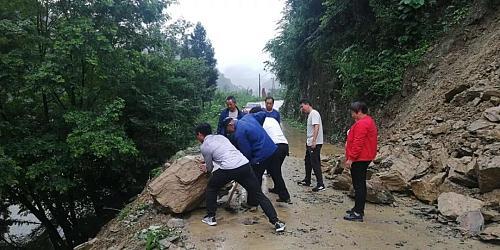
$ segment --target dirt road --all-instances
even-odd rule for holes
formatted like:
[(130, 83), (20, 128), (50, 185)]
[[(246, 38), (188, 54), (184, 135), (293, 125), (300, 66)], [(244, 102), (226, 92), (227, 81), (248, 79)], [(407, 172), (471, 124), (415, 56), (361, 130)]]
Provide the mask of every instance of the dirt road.
[[(186, 227), (188, 240), (198, 249), (393, 249), (397, 248), (410, 249), (494, 249), (495, 245), (489, 245), (473, 239), (464, 239), (456, 237), (457, 233), (445, 226), (417, 216), (411, 212), (424, 204), (407, 197), (398, 197), (394, 205), (386, 206), (367, 204), (365, 222), (361, 223), (343, 221), (345, 210), (353, 206), (354, 201), (348, 197), (346, 193), (328, 187), (329, 180), (324, 181), (328, 189), (319, 193), (314, 193), (308, 188), (297, 186), (296, 181), (303, 178), (304, 171), (301, 153), (300, 132), (289, 128), (285, 130), (290, 141), (292, 156), (287, 158), (283, 166), (285, 180), (291, 194), (293, 204), (285, 204), (275, 203), (276, 195), (267, 193), (267, 188), (272, 186), (271, 178), (264, 178), (265, 192), (275, 205), (280, 219), (284, 220), (287, 224), (286, 232), (280, 233), (275, 233), (272, 226), (267, 220), (261, 209), (254, 212), (242, 209), (236, 203), (237, 212), (229, 212), (220, 208), (217, 215), (218, 225), (214, 227), (209, 227), (201, 222), (201, 218), (205, 215), (205, 211), (201, 209), (194, 211), (187, 220)], [(342, 149), (330, 145), (326, 151), (333, 152)], [(239, 198), (244, 201), (244, 196)]]

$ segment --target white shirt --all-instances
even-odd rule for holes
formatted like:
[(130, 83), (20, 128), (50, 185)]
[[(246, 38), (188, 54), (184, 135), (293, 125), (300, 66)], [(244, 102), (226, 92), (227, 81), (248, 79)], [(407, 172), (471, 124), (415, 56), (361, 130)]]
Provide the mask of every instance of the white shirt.
[(229, 110), (228, 117), (232, 118), (233, 119), (237, 119), (238, 115), (238, 111), (236, 108), (234, 112)]
[(308, 116), (307, 123), (307, 141), (306, 139), (307, 146), (311, 146), (312, 144), (313, 137), (314, 125), (319, 124), (319, 129), (318, 134), (316, 140), (316, 145), (323, 144), (323, 129), (321, 117), (318, 111), (317, 111), (313, 109), (309, 114)]
[(234, 146), (225, 136), (219, 135), (207, 135), (205, 138), (203, 143), (200, 148), (206, 164), (208, 171), (214, 171), (220, 168), (225, 170), (234, 169), (249, 163), (248, 159), (238, 150)]
[(266, 132), (276, 145), (281, 143), (284, 144), (288, 144), (288, 142), (281, 129), (280, 125), (275, 118), (270, 117), (266, 117), (263, 124), (263, 127)]

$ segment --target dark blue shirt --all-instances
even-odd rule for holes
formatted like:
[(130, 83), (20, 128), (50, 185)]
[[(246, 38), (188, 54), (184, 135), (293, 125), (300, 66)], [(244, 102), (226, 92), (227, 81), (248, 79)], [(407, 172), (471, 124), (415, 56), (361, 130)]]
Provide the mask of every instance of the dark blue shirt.
[[(247, 115), (242, 118), (236, 122), (235, 127), (236, 130), (234, 134), (234, 138), (238, 148), (243, 155), (250, 161), (250, 164), (254, 165), (262, 162), (266, 159), (272, 156), (277, 149), (277, 147), (272, 140), (265, 131), (254, 115), (249, 115)], [(262, 112), (255, 114), (258, 117), (265, 115)]]
[(274, 109), (270, 112), (266, 110), (265, 113), (266, 111), (266, 117), (271, 117), (277, 120), (279, 124), (280, 122), (280, 113), (276, 110)]
[[(219, 119), (217, 130), (217, 134), (227, 136), (225, 131), (225, 127), (223, 125), (223, 120), (229, 116), (229, 110), (230, 109), (226, 108), (222, 110), (220, 114)], [(242, 118), (245, 115), (236, 107), (237, 111), (238, 109), (238, 114), (237, 118), (238, 120)]]

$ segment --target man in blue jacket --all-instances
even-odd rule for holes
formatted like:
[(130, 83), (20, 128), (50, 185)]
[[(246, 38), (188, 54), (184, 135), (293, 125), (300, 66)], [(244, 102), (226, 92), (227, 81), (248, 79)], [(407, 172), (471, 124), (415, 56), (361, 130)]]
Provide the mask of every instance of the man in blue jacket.
[(217, 134), (227, 136), (226, 129), (225, 131), (225, 126), (223, 126), (223, 122), (226, 118), (230, 117), (237, 120), (241, 119), (244, 115), (239, 109), (236, 105), (236, 101), (234, 96), (228, 96), (226, 99), (226, 108), (220, 112), (219, 120), (217, 130)]
[[(228, 133), (233, 133), (234, 142), (239, 150), (250, 162), (261, 187), (263, 174), (266, 169), (271, 169), (273, 161), (274, 154), (277, 153), (277, 146), (272, 140), (263, 128), (259, 121), (264, 121), (266, 115), (264, 111), (259, 113), (247, 115), (239, 120), (235, 120), (231, 118), (226, 118), (223, 123)], [(249, 195), (247, 202), (249, 206), (257, 206), (258, 204), (254, 196), (253, 195)]]
[(269, 96), (265, 98), (266, 115), (267, 117), (271, 117), (277, 120), (279, 124), (281, 121), (280, 114), (277, 110), (273, 108), (274, 104), (274, 98), (270, 96)]

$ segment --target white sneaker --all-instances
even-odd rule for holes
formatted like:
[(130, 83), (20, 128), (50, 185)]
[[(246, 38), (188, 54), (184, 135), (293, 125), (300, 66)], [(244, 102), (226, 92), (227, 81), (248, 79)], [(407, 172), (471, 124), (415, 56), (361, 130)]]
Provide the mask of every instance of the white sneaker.
[(202, 220), (202, 222), (207, 224), (211, 226), (213, 226), (217, 225), (216, 219), (215, 217), (206, 215)]

